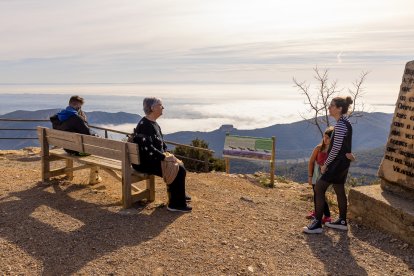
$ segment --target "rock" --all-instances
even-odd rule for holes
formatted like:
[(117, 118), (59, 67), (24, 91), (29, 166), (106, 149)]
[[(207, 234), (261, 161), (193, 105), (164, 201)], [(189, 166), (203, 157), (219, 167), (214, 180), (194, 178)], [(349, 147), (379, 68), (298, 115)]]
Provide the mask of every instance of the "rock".
[(252, 199), (248, 197), (243, 196), (239, 199), (247, 202), (252, 202), (253, 204), (253, 199)]
[(254, 270), (253, 266), (249, 266), (248, 269), (248, 271), (253, 273), (254, 271)]
[(407, 249), (409, 245), (406, 243), (404, 244), (399, 248), (403, 249)]

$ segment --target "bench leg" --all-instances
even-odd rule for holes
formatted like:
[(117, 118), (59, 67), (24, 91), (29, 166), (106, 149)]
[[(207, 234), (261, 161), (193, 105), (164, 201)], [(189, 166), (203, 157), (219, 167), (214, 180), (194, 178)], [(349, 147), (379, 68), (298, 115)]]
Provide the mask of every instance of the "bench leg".
[(46, 138), (46, 132), (45, 128), (38, 128), (39, 131), (40, 129), (39, 143), (40, 141), (41, 151), (41, 178), (43, 182), (48, 181), (49, 181), (50, 177), (49, 173), (50, 171), (50, 161), (49, 150), (49, 146), (48, 142)]
[[(73, 168), (73, 160), (71, 159), (67, 159), (65, 160), (66, 162), (66, 168), (69, 169)], [(69, 172), (66, 173), (66, 178), (69, 180), (73, 180), (73, 171)]]
[(50, 169), (50, 165), (49, 156), (42, 155), (41, 160), (41, 173), (42, 181), (45, 182), (50, 180), (50, 173), (49, 175)]
[(146, 180), (146, 187), (148, 191), (149, 189), (149, 196), (148, 200), (151, 202), (153, 202), (155, 199), (155, 179), (154, 175), (150, 175), (149, 179)]
[(99, 175), (99, 166), (93, 166), (95, 167), (91, 167), (90, 171), (89, 184), (93, 185), (94, 184), (100, 183), (102, 180), (102, 179)]

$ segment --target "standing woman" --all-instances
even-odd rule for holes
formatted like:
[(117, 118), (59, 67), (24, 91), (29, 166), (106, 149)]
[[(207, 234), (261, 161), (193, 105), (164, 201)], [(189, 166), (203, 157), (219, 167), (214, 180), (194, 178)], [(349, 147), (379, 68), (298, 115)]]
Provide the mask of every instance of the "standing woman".
[(187, 205), (186, 200), (192, 200), (185, 193), (185, 185), (186, 171), (181, 162), (174, 156), (166, 151), (167, 147), (163, 139), (163, 135), (160, 127), (156, 121), (163, 113), (164, 108), (161, 99), (153, 97), (143, 99), (143, 108), (145, 115), (138, 123), (134, 131), (134, 142), (139, 145), (140, 161), (140, 165), (132, 165), (134, 169), (138, 171), (163, 177), (167, 184), (167, 191), (169, 200), (167, 208), (170, 211), (189, 212), (193, 209)]
[[(320, 178), (322, 174), (321, 173), (321, 168), (324, 164), (328, 156), (328, 151), (331, 139), (331, 136), (333, 132), (334, 128), (331, 126), (325, 130), (321, 143), (316, 146), (313, 151), (308, 163), (308, 182), (312, 187), (314, 194), (314, 206), (316, 206), (315, 186), (317, 182)], [(325, 199), (324, 211), (323, 213), (322, 224), (327, 222), (331, 222), (329, 207)], [(315, 208), (305, 217), (308, 219), (315, 219)]]
[(348, 229), (346, 220), (347, 206), (347, 198), (345, 192), (345, 184), (351, 160), (347, 158), (347, 153), (352, 153), (352, 128), (347, 115), (349, 107), (353, 102), (352, 97), (335, 97), (329, 106), (329, 113), (337, 122), (334, 128), (334, 132), (330, 144), (328, 157), (321, 169), (322, 176), (317, 182), (315, 186), (315, 195), (316, 199), (315, 212), (315, 218), (311, 224), (303, 229), (304, 232), (312, 234), (317, 233), (322, 233), (322, 219), (325, 202), (325, 194), (328, 187), (332, 184), (336, 193), (339, 210), (339, 218), (333, 222), (326, 222), (325, 226), (332, 228), (344, 230)]

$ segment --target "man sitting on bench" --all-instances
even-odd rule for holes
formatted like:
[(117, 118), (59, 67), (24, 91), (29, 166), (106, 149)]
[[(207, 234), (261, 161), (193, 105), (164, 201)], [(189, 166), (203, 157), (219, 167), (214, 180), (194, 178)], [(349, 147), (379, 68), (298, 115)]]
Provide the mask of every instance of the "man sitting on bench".
[[(69, 103), (67, 107), (51, 117), (50, 118), (52, 125), (53, 129), (72, 132), (89, 135), (96, 135), (89, 128), (86, 119), (86, 114), (80, 109), (84, 103), (84, 99), (82, 97), (75, 95), (70, 98)], [(71, 150), (64, 149), (69, 153), (75, 155), (79, 155), (81, 156), (85, 153), (81, 153)]]
[[(52, 124), (53, 129), (89, 135), (97, 136), (97, 134), (90, 129), (88, 125), (86, 115), (81, 109), (81, 108), (84, 103), (84, 99), (79, 96), (75, 95), (70, 98), (69, 103), (67, 107), (56, 114), (50, 117)], [(90, 180), (90, 184), (101, 182), (101, 178), (98, 174), (99, 170), (98, 166), (91, 169)], [(89, 154), (66, 149), (63, 149), (71, 155), (84, 156), (90, 155)]]

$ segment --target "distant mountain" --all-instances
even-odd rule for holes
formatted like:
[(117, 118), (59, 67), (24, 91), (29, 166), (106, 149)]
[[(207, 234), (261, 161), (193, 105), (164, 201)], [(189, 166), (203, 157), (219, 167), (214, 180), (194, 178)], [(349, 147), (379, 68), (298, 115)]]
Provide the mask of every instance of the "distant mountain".
[[(88, 123), (92, 125), (101, 124), (112, 124), (116, 125), (128, 123), (137, 123), (141, 119), (140, 115), (123, 112), (112, 113), (108, 112), (96, 111), (86, 112)], [(20, 110), (5, 114), (0, 116), (0, 118), (5, 118), (28, 119), (47, 119), (61, 110), (59, 109), (46, 109), (48, 110), (28, 111), (24, 111)]]
[[(218, 129), (210, 132), (200, 132), (184, 131), (166, 135), (166, 140), (176, 141), (181, 143), (188, 144), (195, 138), (203, 139), (209, 143), (209, 148), (215, 151), (217, 156), (220, 156), (224, 145), (224, 139), (227, 132), (232, 134), (245, 136), (266, 137), (276, 136), (276, 159), (292, 159), (308, 157), (315, 146), (319, 143), (321, 139), (320, 135), (315, 126), (305, 121), (301, 121), (288, 124), (278, 124), (264, 128), (248, 130), (239, 130), (230, 125), (224, 125)], [(363, 113), (363, 117), (353, 122), (353, 151), (377, 148), (385, 145), (388, 136), (393, 114), (379, 113)]]
[[(237, 135), (261, 137), (276, 136), (276, 159), (288, 159), (307, 158), (315, 146), (321, 140), (320, 135), (314, 126), (305, 121), (300, 121), (288, 124), (278, 124), (264, 128), (253, 129), (249, 130), (239, 130), (230, 125), (223, 125), (218, 129), (210, 132), (188, 131), (183, 131), (165, 135), (165, 139), (171, 141), (189, 145), (196, 138), (203, 139), (209, 144), (209, 148), (215, 151), (217, 157), (221, 155), (224, 144), (224, 139), (227, 132)], [(355, 151), (372, 149), (384, 146), (388, 136), (393, 114), (377, 113), (363, 113), (363, 117), (353, 124), (353, 150)], [(114, 113), (96, 111), (87, 113), (89, 124), (96, 125), (135, 123), (141, 118), (139, 115), (122, 112)], [(59, 110), (54, 109), (49, 110), (29, 111), (16, 111), (0, 116), (0, 118), (43, 119), (47, 119)], [(39, 145), (33, 140), (0, 140), (0, 149), (18, 149), (27, 146)], [(16, 122), (0, 122), (0, 128), (34, 128), (38, 125), (50, 126), (49, 122), (24, 123)], [(36, 137), (36, 134), (32, 131), (0, 131), (0, 137)]]

